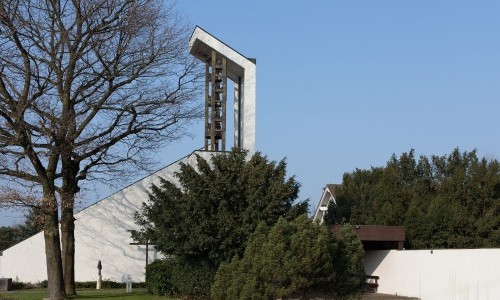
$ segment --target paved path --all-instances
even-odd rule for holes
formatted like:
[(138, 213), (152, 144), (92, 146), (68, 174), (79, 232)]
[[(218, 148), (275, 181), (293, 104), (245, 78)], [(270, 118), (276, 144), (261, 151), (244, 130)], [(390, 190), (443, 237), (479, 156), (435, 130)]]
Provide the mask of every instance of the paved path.
[(386, 294), (374, 293), (365, 293), (367, 294), (363, 294), (361, 298), (363, 300), (402, 300), (419, 299), (417, 298), (406, 297), (400, 296), (390, 295)]

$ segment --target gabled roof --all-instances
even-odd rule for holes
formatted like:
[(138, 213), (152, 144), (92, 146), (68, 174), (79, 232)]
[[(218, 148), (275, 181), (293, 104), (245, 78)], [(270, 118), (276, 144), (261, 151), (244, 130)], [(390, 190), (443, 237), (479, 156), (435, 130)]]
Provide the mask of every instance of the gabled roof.
[(331, 193), (334, 194), (336, 190), (337, 189), (342, 185), (340, 184), (326, 184), (326, 188), (328, 188)]
[(323, 190), (323, 192), (320, 201), (319, 201), (315, 212), (313, 217), (313, 221), (317, 221), (321, 223), (323, 222), (324, 214), (325, 216), (326, 212), (328, 206), (331, 201), (335, 201), (335, 191), (341, 186), (338, 184), (327, 184)]

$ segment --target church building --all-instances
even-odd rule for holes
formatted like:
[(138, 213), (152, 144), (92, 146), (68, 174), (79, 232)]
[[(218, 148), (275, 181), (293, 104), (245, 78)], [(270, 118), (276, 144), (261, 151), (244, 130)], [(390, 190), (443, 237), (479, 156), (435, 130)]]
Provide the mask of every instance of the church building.
[[(159, 184), (159, 179), (163, 178), (176, 183), (175, 173), (180, 170), (180, 163), (195, 165), (197, 155), (207, 160), (218, 153), (226, 150), (226, 114), (227, 78), (234, 82), (234, 146), (248, 151), (250, 155), (255, 152), (255, 109), (256, 87), (256, 59), (247, 58), (200, 27), (196, 27), (193, 32), (189, 44), (190, 53), (206, 64), (205, 98), (205, 115), (204, 150), (197, 150), (163, 168), (84, 209), (75, 215), (75, 281), (96, 281), (98, 277), (97, 263), (101, 260), (102, 268), (102, 279), (120, 282), (125, 282), (129, 276), (135, 282), (143, 282), (145, 278), (145, 266), (156, 259), (157, 254), (153, 246), (135, 242), (131, 237), (131, 230), (137, 229), (133, 215), (141, 210), (142, 203), (148, 201), (148, 192), (152, 184)], [(0, 276), (23, 282), (39, 282), (47, 279), (43, 231), (2, 252), (0, 259)]]

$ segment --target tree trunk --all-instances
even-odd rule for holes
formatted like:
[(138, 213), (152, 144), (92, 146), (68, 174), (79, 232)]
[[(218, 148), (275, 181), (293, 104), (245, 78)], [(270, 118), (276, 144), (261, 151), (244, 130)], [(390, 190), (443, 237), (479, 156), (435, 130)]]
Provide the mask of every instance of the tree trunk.
[(44, 218), (45, 216), (44, 231), (46, 261), (48, 284), (48, 298), (52, 300), (57, 300), (64, 299), (65, 295), (64, 286), (62, 267), (60, 242), (57, 205), (54, 195), (45, 196)]
[(62, 175), (63, 179), (61, 189), (61, 210), (62, 214), (61, 221), (62, 249), (62, 261), (65, 287), (65, 291), (68, 296), (76, 295), (75, 274), (75, 238), (74, 231), (75, 227), (74, 206), (75, 196), (79, 189), (76, 179), (79, 168), (78, 163), (74, 162), (67, 153), (62, 155)]
[(73, 207), (69, 208), (63, 205), (62, 211), (61, 226), (62, 250), (62, 262), (64, 278), (64, 283), (66, 295), (69, 296), (76, 295), (75, 277), (75, 273), (74, 269), (75, 261), (74, 257), (75, 255), (74, 219), (73, 212)]

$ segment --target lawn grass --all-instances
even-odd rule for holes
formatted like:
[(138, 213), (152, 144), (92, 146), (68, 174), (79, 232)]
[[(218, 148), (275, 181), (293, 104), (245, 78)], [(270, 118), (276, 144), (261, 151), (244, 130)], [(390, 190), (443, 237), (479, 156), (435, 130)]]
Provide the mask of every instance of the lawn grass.
[[(68, 297), (68, 299), (99, 299), (97, 300), (108, 299), (118, 300), (122, 299), (129, 300), (172, 300), (172, 298), (155, 296), (147, 293), (146, 289), (133, 289), (133, 293), (125, 293), (125, 289), (111, 289), (101, 290), (84, 289), (80, 290), (77, 290), (77, 296), (72, 297)], [(47, 296), (46, 289), (34, 289), (30, 290), (21, 290), (10, 292), (0, 292), (0, 300), (10, 299), (15, 300), (41, 300)]]

